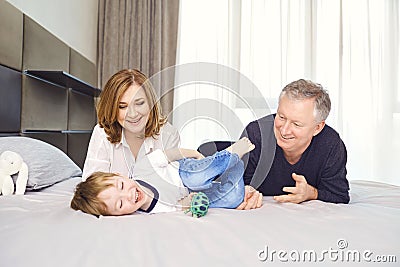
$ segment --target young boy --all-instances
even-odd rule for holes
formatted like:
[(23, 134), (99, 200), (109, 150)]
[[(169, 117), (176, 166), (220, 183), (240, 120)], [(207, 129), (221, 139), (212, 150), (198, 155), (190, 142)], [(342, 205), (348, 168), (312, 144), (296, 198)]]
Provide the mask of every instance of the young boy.
[[(244, 137), (223, 151), (216, 152), (214, 155), (204, 158), (198, 151), (186, 149), (173, 149), (165, 151), (156, 150), (147, 155), (144, 160), (137, 162), (134, 170), (135, 180), (113, 173), (95, 172), (84, 181), (77, 185), (74, 196), (71, 202), (71, 208), (95, 215), (122, 215), (131, 214), (138, 210), (154, 213), (178, 210), (188, 208), (192, 195), (188, 193), (201, 191), (206, 194), (210, 202), (210, 207), (235, 208), (244, 200), (244, 184), (243, 179), (244, 165), (240, 157), (254, 149), (254, 145), (250, 142), (248, 138)], [(219, 181), (214, 181), (217, 176)]]

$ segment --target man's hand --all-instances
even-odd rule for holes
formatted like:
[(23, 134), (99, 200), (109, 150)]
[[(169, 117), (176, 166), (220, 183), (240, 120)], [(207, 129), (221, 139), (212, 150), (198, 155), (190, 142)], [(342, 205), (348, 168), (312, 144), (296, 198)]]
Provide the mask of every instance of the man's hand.
[(260, 208), (262, 205), (263, 195), (251, 186), (247, 185), (245, 187), (245, 192), (244, 201), (235, 209), (242, 210), (247, 210), (251, 209)]
[(318, 190), (312, 186), (308, 184), (304, 176), (302, 175), (298, 175), (294, 173), (292, 173), (292, 177), (296, 182), (296, 183), (295, 187), (284, 187), (283, 190), (285, 192), (291, 193), (287, 195), (274, 196), (274, 200), (278, 201), (279, 202), (283, 202), (300, 203), (309, 200), (313, 200), (317, 199), (318, 195)]

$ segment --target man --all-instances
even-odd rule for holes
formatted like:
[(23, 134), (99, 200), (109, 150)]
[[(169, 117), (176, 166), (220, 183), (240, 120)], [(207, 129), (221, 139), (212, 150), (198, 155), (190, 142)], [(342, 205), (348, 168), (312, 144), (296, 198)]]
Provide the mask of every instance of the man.
[(266, 116), (256, 121), (249, 123), (241, 136), (247, 136), (256, 148), (244, 160), (247, 164), (244, 176), (245, 184), (250, 184), (264, 195), (274, 196), (275, 201), (298, 203), (316, 199), (327, 202), (338, 203), (349, 203), (349, 186), (346, 174), (347, 151), (343, 142), (336, 131), (324, 123), (330, 111), (331, 105), (329, 96), (322, 86), (311, 81), (301, 79), (291, 83), (284, 87), (280, 95), (278, 108), (276, 114)]

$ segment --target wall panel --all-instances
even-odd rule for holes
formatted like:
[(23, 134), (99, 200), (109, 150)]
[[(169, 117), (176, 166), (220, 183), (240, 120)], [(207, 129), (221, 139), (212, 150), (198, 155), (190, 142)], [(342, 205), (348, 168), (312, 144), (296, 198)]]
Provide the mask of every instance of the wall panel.
[(70, 48), (70, 52), (69, 71), (70, 74), (87, 83), (93, 85), (97, 87), (97, 72), (96, 65), (94, 64), (76, 51), (74, 49)]
[(30, 130), (57, 131), (67, 130), (68, 118), (68, 91), (64, 88), (27, 76), (23, 76), (22, 83), (22, 99), (21, 122), (21, 130), (24, 131)]
[(67, 134), (68, 146), (68, 155), (73, 159), (76, 164), (82, 168), (83, 168), (84, 163), (86, 156), (86, 154), (91, 135), (91, 132), (87, 133), (69, 133)]
[(27, 136), (47, 142), (59, 148), (67, 154), (82, 169), (92, 130), (96, 122), (96, 114), (94, 101), (100, 90), (96, 88), (97, 80), (97, 72), (96, 65), (68, 46), (30, 18), (19, 11), (9, 4), (0, 0), (0, 137), (14, 135)]
[(23, 13), (10, 4), (4, 1), (0, 1), (0, 64), (10, 67), (17, 70), (21, 70), (22, 64), (22, 57), (23, 35)]
[(69, 71), (69, 47), (30, 18), (24, 15), (24, 22), (23, 61), (22, 70), (62, 70), (68, 73)]
[(21, 120), (21, 108), (20, 110), (21, 102), (21, 82), (22, 76), (20, 72), (9, 68), (5, 66), (0, 65), (0, 132), (18, 132), (20, 128)]
[(68, 130), (92, 130), (96, 122), (96, 113), (94, 104), (94, 100), (92, 96), (86, 95), (76, 92), (72, 90), (69, 90), (69, 99), (68, 104), (69, 102), (68, 113)]

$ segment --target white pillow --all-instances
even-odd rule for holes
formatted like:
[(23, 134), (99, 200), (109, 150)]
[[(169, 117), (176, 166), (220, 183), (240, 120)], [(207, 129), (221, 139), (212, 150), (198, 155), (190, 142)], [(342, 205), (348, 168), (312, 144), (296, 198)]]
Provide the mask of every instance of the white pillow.
[(24, 161), (28, 166), (28, 180), (26, 190), (29, 191), (35, 190), (49, 186), (61, 181), (82, 175), (81, 169), (61, 150), (52, 145), (39, 140), (27, 137), (15, 136), (11, 137), (0, 137), (0, 154), (4, 151), (9, 150), (20, 154)]

